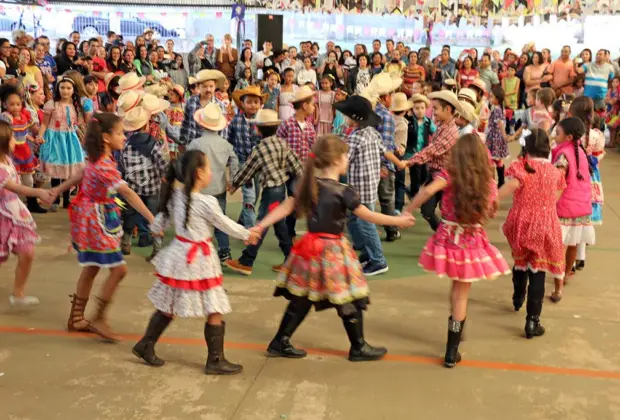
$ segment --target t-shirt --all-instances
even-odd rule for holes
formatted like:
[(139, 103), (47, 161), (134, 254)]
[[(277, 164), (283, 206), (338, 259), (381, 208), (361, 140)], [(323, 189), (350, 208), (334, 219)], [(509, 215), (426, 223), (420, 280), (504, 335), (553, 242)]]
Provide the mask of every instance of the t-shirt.
[(490, 91), (493, 85), (499, 84), (499, 79), (497, 74), (492, 69), (487, 67), (488, 68), (481, 68), (479, 72), (479, 77), (485, 84), (487, 92), (491, 92)]
[(593, 63), (589, 63), (582, 66), (585, 72), (584, 96), (597, 100), (604, 99), (607, 93), (609, 80), (613, 79), (614, 75), (613, 65), (606, 63), (599, 65)]
[[(99, 57), (93, 57), (93, 71), (98, 72), (107, 72), (107, 65), (104, 59), (103, 59)], [(101, 79), (98, 79), (98, 91), (99, 93), (107, 91), (106, 90), (105, 81)]]
[[(574, 69), (574, 63), (570, 60), (565, 62), (561, 59), (556, 59), (551, 65), (547, 72), (553, 75), (553, 81), (555, 85), (561, 86), (567, 83), (576, 76)], [(572, 84), (570, 84), (561, 88), (561, 92), (565, 94), (572, 94), (574, 90)]]

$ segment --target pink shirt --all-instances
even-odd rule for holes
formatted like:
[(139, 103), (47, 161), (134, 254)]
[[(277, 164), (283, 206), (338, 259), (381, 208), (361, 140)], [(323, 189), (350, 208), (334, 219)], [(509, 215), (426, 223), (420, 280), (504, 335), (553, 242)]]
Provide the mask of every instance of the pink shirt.
[[(561, 86), (567, 83), (576, 76), (573, 63), (570, 59), (565, 62), (561, 58), (554, 61), (548, 69), (548, 73), (553, 74), (553, 83), (556, 85)], [(574, 89), (573, 89), (572, 83), (561, 88), (561, 92), (565, 94), (572, 94)]]

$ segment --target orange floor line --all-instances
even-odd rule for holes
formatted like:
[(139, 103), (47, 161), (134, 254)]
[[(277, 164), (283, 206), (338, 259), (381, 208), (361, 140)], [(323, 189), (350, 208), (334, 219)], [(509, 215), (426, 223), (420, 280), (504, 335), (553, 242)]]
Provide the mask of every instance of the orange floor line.
[[(614, 371), (605, 371), (575, 368), (552, 367), (552, 366), (511, 363), (476, 360), (464, 360), (458, 365), (463, 366), (485, 369), (560, 375), (604, 379), (620, 379), (620, 372)], [(39, 336), (72, 337), (94, 337), (94, 334), (86, 333), (72, 333), (62, 330), (53, 330), (8, 326), (0, 326), (0, 333), (6, 333), (23, 334)], [(441, 365), (443, 361), (439, 358), (409, 355), (387, 354), (385, 360), (404, 363)], [(200, 339), (176, 337), (161, 337), (160, 343), (196, 346), (204, 346), (204, 340)], [(266, 343), (225, 342), (227, 348), (244, 350), (265, 351)], [(346, 357), (347, 352), (334, 350), (306, 348), (307, 353), (314, 355)], [(141, 337), (136, 335), (121, 335), (120, 340), (125, 341), (136, 341)]]

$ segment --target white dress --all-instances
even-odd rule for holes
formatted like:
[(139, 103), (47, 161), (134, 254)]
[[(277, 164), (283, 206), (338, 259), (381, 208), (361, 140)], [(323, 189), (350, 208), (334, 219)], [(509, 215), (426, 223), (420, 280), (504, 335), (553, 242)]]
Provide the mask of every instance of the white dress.
[(279, 97), (279, 117), (282, 122), (286, 121), (295, 114), (295, 112), (291, 100), (293, 100), (295, 96), (295, 92), (297, 91), (298, 87), (295, 85), (293, 85), (293, 90), (290, 92), (285, 92), (281, 91)]
[(223, 279), (220, 262), (217, 251), (212, 242), (214, 227), (231, 236), (246, 241), (250, 235), (249, 231), (223, 214), (215, 197), (196, 193), (191, 193), (191, 205), (187, 228), (183, 227), (185, 222), (186, 196), (182, 189), (176, 188), (168, 206), (170, 217), (166, 217), (163, 213), (159, 213), (151, 226), (151, 231), (157, 233), (164, 231), (172, 218), (174, 222), (176, 236), (170, 244), (159, 252), (152, 262), (155, 267), (157, 279), (147, 295), (157, 310), (181, 317), (204, 317), (213, 313), (225, 314), (231, 312), (229, 301), (222, 285)]

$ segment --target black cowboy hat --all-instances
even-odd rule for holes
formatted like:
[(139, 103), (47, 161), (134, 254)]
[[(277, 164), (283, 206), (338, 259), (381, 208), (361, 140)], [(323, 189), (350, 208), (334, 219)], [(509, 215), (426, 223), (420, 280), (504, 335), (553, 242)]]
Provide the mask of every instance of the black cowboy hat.
[(366, 126), (377, 126), (382, 119), (372, 110), (372, 104), (364, 97), (357, 95), (353, 95), (345, 100), (338, 102), (333, 105), (335, 109), (341, 112), (352, 120)]

